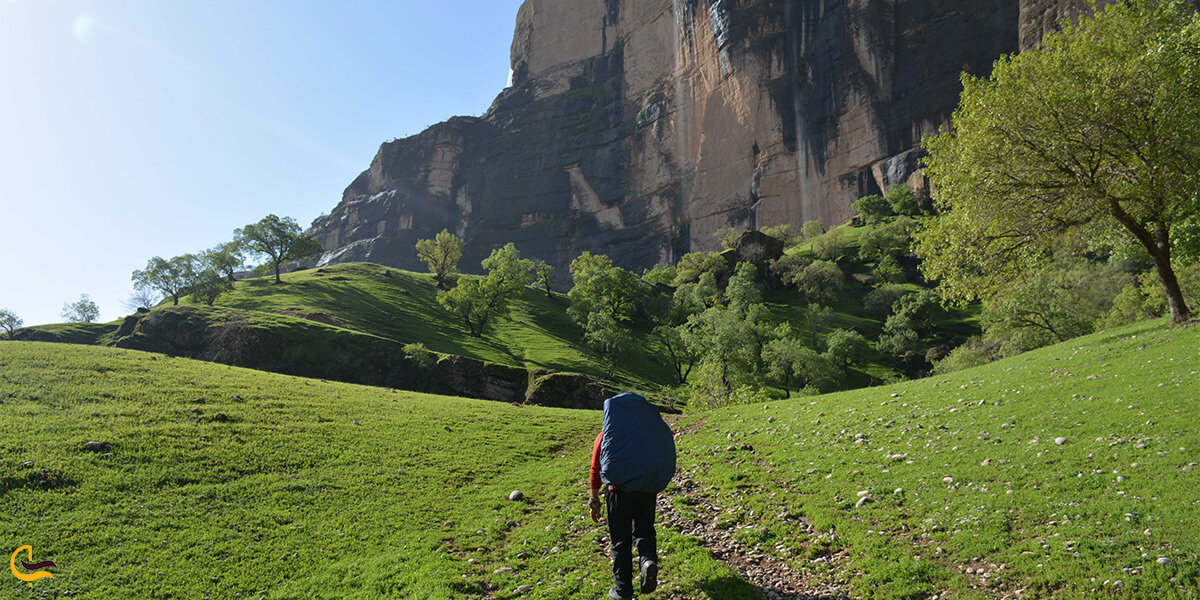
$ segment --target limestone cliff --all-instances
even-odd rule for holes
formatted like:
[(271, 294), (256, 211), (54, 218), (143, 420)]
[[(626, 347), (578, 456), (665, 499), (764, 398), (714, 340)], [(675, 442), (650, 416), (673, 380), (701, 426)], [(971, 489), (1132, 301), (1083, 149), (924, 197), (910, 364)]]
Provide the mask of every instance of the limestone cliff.
[(364, 260), (419, 270), (414, 242), (448, 228), (466, 239), (462, 267), (471, 272), (492, 249), (513, 241), (525, 256), (547, 260), (565, 277), (567, 264), (583, 250), (608, 254), (618, 265), (638, 269), (717, 245), (712, 233), (725, 226), (749, 228), (817, 220), (831, 225), (850, 217), (852, 200), (910, 179), (917, 167), (920, 139), (946, 123), (958, 100), (960, 72), (986, 73), (997, 57), (1035, 44), (1046, 29), (1078, 10), (1079, 0), (526, 0), (519, 12), (512, 48), (513, 83), (481, 118), (454, 118), (411, 138), (384, 143), (370, 167), (351, 184), (333, 214), (316, 220), (311, 231), (327, 250), (322, 262)]

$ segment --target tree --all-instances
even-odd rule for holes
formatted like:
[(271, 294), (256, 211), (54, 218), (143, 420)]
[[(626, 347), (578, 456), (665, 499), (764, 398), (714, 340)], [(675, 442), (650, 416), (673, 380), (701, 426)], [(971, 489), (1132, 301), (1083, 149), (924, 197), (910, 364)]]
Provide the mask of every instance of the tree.
[(9, 338), (11, 338), (15, 330), (23, 326), (23, 320), (10, 310), (6, 308), (4, 309), (0, 309), (0, 327), (5, 329)]
[(537, 283), (543, 287), (548, 298), (552, 299), (551, 279), (555, 268), (544, 261), (536, 260), (533, 263), (533, 272)]
[(69, 322), (84, 323), (91, 323), (97, 320), (100, 314), (98, 306), (90, 298), (87, 294), (82, 294), (77, 302), (65, 303), (62, 310), (61, 316)]
[(940, 280), (944, 297), (959, 301), (990, 297), (1018, 274), (1044, 264), (1064, 237), (1087, 240), (1098, 246), (1133, 238), (1151, 257), (1167, 298), (1172, 321), (1178, 323), (1191, 317), (1172, 264), (1173, 228), (1200, 213), (1200, 101), (1200, 15), (1178, 0), (1132, 0), (1112, 4), (1094, 17), (1046, 35), (1040, 48), (999, 59), (988, 80), (963, 75), (964, 91), (950, 131), (926, 140), (928, 172), (935, 191), (938, 213), (918, 237), (917, 247), (927, 277)]
[(200, 258), (207, 266), (223, 276), (230, 283), (236, 281), (236, 272), (244, 268), (245, 258), (243, 250), (236, 241), (229, 241), (201, 253)]
[(458, 263), (462, 256), (463, 240), (446, 230), (437, 233), (433, 240), (425, 239), (418, 241), (416, 245), (418, 257), (428, 265), (430, 272), (434, 274), (439, 289), (445, 289), (446, 277), (458, 273)]
[(867, 225), (875, 225), (881, 222), (885, 219), (895, 214), (890, 204), (883, 196), (877, 195), (869, 195), (860, 198), (852, 203), (851, 208), (858, 212), (863, 222)]
[(1094, 325), (1109, 313), (1116, 298), (1124, 286), (1132, 281), (1132, 277), (1113, 267), (1082, 261), (1060, 260), (1042, 270), (1028, 274), (994, 295), (985, 305), (981, 316), (986, 338), (999, 341), (1003, 355), (1009, 356), (1090, 333), (1094, 330)]
[(735, 312), (719, 305), (689, 317), (686, 325), (681, 331), (681, 336), (689, 352), (701, 357), (700, 362), (714, 365), (716, 375), (725, 394), (749, 382), (749, 376), (755, 371), (759, 357), (759, 348), (756, 342), (757, 336), (751, 324)]
[(847, 248), (846, 234), (844, 229), (838, 228), (829, 231), (811, 241), (811, 247), (813, 252), (816, 257), (821, 259), (835, 261), (843, 257)]
[(281, 218), (271, 213), (257, 222), (235, 230), (235, 242), (246, 251), (254, 255), (266, 257), (274, 271), (277, 284), (281, 282), (281, 266), (284, 262), (308, 259), (320, 253), (323, 249), (315, 239), (303, 235), (301, 227), (290, 217)]
[(194, 255), (186, 254), (165, 260), (157, 256), (150, 258), (144, 270), (135, 270), (132, 274), (132, 280), (136, 290), (153, 290), (173, 299), (173, 304), (177, 306), (180, 298), (194, 282), (196, 278), (198, 261)]
[(462, 318), (472, 336), (481, 337), (489, 323), (496, 317), (507, 313), (510, 300), (517, 296), (531, 280), (532, 261), (525, 259), (520, 259), (520, 252), (510, 243), (494, 252), (480, 263), (489, 273), (482, 278), (462, 277), (452, 289), (438, 293), (437, 300), (445, 308)]
[(198, 302), (203, 302), (211, 307), (220, 295), (232, 287), (229, 281), (214, 269), (209, 268), (203, 270), (198, 273), (189, 288), (192, 300)]
[(125, 306), (129, 311), (147, 310), (151, 309), (161, 301), (161, 297), (156, 290), (149, 288), (135, 288), (129, 297), (125, 302)]
[(793, 285), (811, 302), (830, 302), (836, 299), (837, 295), (844, 285), (844, 273), (833, 261), (818, 260), (799, 266), (804, 263), (796, 263), (791, 271), (784, 274), (784, 280)]
[(811, 240), (825, 233), (825, 228), (819, 221), (806, 221), (801, 228), (801, 237), (806, 240)]
[(626, 332), (626, 327), (633, 314), (639, 279), (631, 273), (613, 265), (610, 258), (604, 255), (595, 255), (585, 251), (570, 264), (573, 286), (568, 295), (570, 302), (567, 312), (583, 329), (585, 341), (609, 360), (610, 374), (618, 356), (629, 346), (632, 339)]
[(742, 231), (732, 227), (718, 229), (713, 235), (720, 240), (723, 249), (727, 250), (736, 248), (741, 237)]
[(919, 201), (916, 195), (908, 184), (899, 184), (891, 187), (884, 196), (884, 199), (890, 207), (892, 212), (898, 215), (915, 216), (921, 213)]
[(826, 354), (830, 360), (844, 368), (861, 361), (869, 351), (870, 347), (865, 337), (856, 331), (843, 329), (836, 329), (829, 334), (826, 339)]

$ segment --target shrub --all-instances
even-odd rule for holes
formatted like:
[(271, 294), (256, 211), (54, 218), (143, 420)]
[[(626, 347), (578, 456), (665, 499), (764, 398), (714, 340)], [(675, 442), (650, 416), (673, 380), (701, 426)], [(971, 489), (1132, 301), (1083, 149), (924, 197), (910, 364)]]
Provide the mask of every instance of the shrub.
[(812, 249), (814, 254), (819, 258), (826, 260), (838, 260), (844, 256), (847, 248), (845, 237), (845, 233), (843, 229), (838, 228), (830, 231), (812, 240)]
[(934, 362), (934, 374), (944, 374), (983, 365), (991, 362), (999, 358), (995, 348), (991, 347), (978, 337), (973, 337), (963, 344), (953, 349), (942, 359)]
[(801, 236), (806, 240), (811, 240), (825, 233), (825, 228), (819, 221), (806, 221), (801, 228)]
[(877, 195), (869, 195), (858, 199), (852, 203), (852, 208), (859, 213), (864, 223), (868, 225), (873, 225), (877, 224), (886, 218), (894, 214), (890, 204), (884, 197)]
[(438, 360), (437, 354), (429, 350), (422, 342), (405, 344), (402, 348), (405, 357), (423, 369), (427, 369), (435, 365)]
[(884, 199), (895, 214), (913, 216), (919, 215), (921, 212), (918, 198), (912, 190), (907, 184), (900, 184), (894, 186), (887, 191)]

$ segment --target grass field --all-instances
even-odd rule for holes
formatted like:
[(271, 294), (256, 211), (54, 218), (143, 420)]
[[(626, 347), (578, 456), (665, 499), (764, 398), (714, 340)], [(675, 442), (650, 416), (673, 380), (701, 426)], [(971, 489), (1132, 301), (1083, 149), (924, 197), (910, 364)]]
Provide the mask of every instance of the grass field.
[[(1200, 598), (1200, 421), (1200, 327), (1169, 329), (1160, 321), (1085, 337), (971, 370), (902, 384), (764, 405), (732, 407), (679, 422), (691, 434), (682, 437), (682, 462), (691, 478), (727, 511), (720, 520), (746, 543), (789, 560), (796, 569), (827, 567), (809, 560), (845, 550), (853, 558), (843, 572), (856, 596), (866, 598), (1109, 598), (1166, 599)], [(693, 510), (689, 503), (677, 502), (680, 511)]]
[[(600, 421), (597, 413), (514, 406), (307, 380), (132, 351), (58, 344), (3, 342), (0, 346), (0, 530), (7, 548), (32, 543), (36, 560), (56, 560), (55, 577), (29, 589), (10, 579), (12, 593), (92, 598), (211, 597), (597, 598), (609, 585), (600, 529), (583, 516), (588, 444)], [(748, 546), (784, 558), (795, 569), (828, 573), (858, 598), (1196, 598), (1200, 593), (1200, 496), (1196, 491), (1200, 430), (1195, 417), (1200, 386), (1200, 330), (1148, 323), (1092, 336), (959, 373), (886, 387), (724, 409), (678, 421), (682, 472), (708, 501), (723, 508), (715, 521)], [(753, 598), (753, 589), (694, 540), (662, 527), (663, 590), (652, 598)], [(697, 503), (673, 487), (667, 492), (680, 515), (695, 514)], [(818, 560), (836, 553), (849, 555), (834, 566)], [(524, 503), (505, 499), (514, 488), (527, 494)], [(112, 444), (90, 451), (87, 441)]]
[[(54, 578), (37, 581), (32, 589), (7, 575), (0, 584), (3, 597), (147, 598), (512, 598), (522, 584), (534, 588), (521, 598), (580, 599), (600, 597), (611, 581), (599, 540), (601, 529), (584, 516), (586, 468), (600, 413), (515, 406), (315, 381), (133, 351), (61, 344), (0, 341), (0, 536), (6, 549), (32, 544), (35, 560), (55, 560)], [(689, 539), (663, 532), (665, 588), (700, 598), (708, 589), (724, 598), (749, 598), (747, 586)], [(506, 499), (517, 488), (527, 496), (522, 503)], [(87, 441), (107, 444), (89, 451)]]

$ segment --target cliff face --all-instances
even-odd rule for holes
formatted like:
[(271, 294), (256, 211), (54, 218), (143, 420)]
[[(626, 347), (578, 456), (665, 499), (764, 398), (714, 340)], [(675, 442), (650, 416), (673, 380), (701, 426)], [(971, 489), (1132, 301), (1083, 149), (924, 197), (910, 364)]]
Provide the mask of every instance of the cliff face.
[(717, 245), (713, 232), (723, 227), (751, 228), (816, 220), (832, 225), (850, 217), (852, 200), (914, 177), (921, 138), (946, 124), (958, 100), (961, 71), (984, 75), (997, 57), (1035, 44), (1050, 26), (1079, 10), (1080, 0), (527, 0), (519, 11), (512, 49), (514, 80), (482, 118), (454, 118), (411, 138), (384, 143), (371, 166), (351, 184), (333, 214), (316, 220), (311, 231), (327, 250), (323, 263), (362, 260), (420, 270), (413, 244), (446, 228), (465, 238), (463, 270), (472, 271), (491, 250), (513, 241), (525, 256), (546, 259), (565, 279), (569, 262), (584, 250), (608, 254), (618, 265), (638, 269)]

